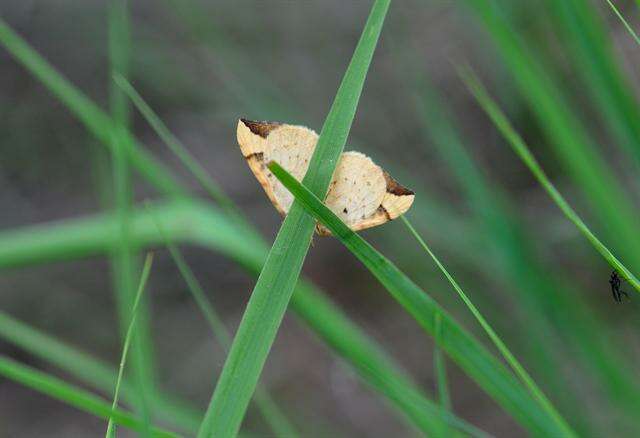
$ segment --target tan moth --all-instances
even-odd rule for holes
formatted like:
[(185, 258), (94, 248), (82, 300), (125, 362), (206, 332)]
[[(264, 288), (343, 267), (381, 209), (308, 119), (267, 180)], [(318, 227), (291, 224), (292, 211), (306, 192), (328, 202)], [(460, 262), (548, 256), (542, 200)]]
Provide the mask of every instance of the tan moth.
[[(335, 171), (324, 203), (353, 230), (356, 231), (380, 225), (398, 217), (409, 209), (414, 200), (414, 192), (400, 185), (386, 172), (365, 155), (354, 150), (342, 154)], [(260, 122), (240, 119), (237, 128), (237, 139), (242, 153), (252, 171), (275, 207), (283, 215), (287, 214), (293, 202), (294, 198), (270, 171), (266, 165), (272, 160), (278, 163), (300, 182), (304, 178), (319, 136), (313, 131), (305, 127), (275, 122)], [(316, 231), (321, 235), (330, 235), (330, 231), (319, 224)]]

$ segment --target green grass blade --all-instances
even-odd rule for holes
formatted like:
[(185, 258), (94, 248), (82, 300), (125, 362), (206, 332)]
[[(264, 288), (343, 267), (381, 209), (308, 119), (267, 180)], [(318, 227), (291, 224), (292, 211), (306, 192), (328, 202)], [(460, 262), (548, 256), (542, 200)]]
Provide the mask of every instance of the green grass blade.
[[(133, 416), (118, 409), (113, 409), (106, 401), (84, 390), (75, 387), (59, 379), (0, 355), (0, 374), (34, 390), (66, 403), (90, 414), (106, 419), (111, 418), (119, 425), (139, 431), (144, 430), (144, 424)], [(174, 433), (155, 428), (152, 428), (152, 435), (159, 438), (176, 437)]]
[(498, 106), (492, 99), (484, 87), (472, 73), (467, 71), (462, 73), (463, 79), (481, 106), (507, 140), (511, 147), (533, 174), (538, 181), (556, 204), (565, 215), (579, 230), (610, 265), (622, 275), (636, 290), (640, 293), (640, 283), (633, 273), (624, 266), (602, 242), (595, 236), (584, 222), (568, 203), (549, 179), (527, 146)]
[(507, 347), (478, 309), (440, 261), (410, 223), (406, 217), (402, 215), (402, 220), (410, 232), (429, 255), (454, 288), (467, 307), (477, 320), (508, 364), (525, 385), (534, 399), (538, 401), (542, 407), (556, 423), (565, 436), (576, 436), (564, 419), (560, 415), (548, 399), (529, 374)]
[[(124, 93), (110, 81), (109, 93), (112, 122), (115, 129), (112, 133), (112, 153), (115, 207), (120, 229), (120, 239), (111, 260), (113, 278), (121, 336), (126, 341), (125, 337), (132, 320), (132, 304), (135, 300), (135, 281), (134, 274), (136, 262), (135, 254), (129, 244), (130, 211), (133, 198), (133, 185), (126, 151), (134, 148), (127, 134), (130, 123), (130, 104)], [(136, 407), (140, 413), (146, 428), (142, 436), (147, 436), (151, 416), (149, 404), (150, 393), (153, 383), (152, 366), (151, 340), (146, 303), (144, 301), (140, 312), (138, 334), (134, 340), (133, 351), (134, 372), (139, 397)], [(112, 0), (108, 7), (108, 43), (110, 66), (110, 75), (118, 74), (127, 76), (129, 69), (131, 46), (127, 0)]]
[[(87, 354), (64, 343), (53, 337), (23, 323), (0, 311), (0, 338), (65, 371), (89, 385), (108, 393), (112, 391), (117, 379), (117, 374), (114, 368)], [(151, 400), (158, 415), (180, 428), (189, 431), (195, 431), (201, 420), (201, 415), (193, 409), (186, 407), (184, 402), (171, 399), (164, 395), (158, 394)], [(133, 403), (137, 395), (135, 386), (125, 379), (120, 386), (123, 397)], [(110, 251), (105, 247), (105, 254)]]
[[(85, 126), (100, 142), (109, 148), (112, 148), (113, 134), (116, 130), (113, 120), (84, 94), (70, 83), (33, 49), (0, 18), (0, 42), (15, 58), (19, 62), (63, 103)], [(173, 195), (182, 195), (184, 191), (179, 184), (165, 168), (151, 156), (140, 148), (127, 148), (127, 155), (136, 168), (147, 180), (161, 191)], [(130, 137), (128, 143), (136, 143), (132, 136), (125, 134)]]
[(442, 342), (442, 325), (441, 316), (437, 313), (435, 320), (434, 337), (436, 340), (436, 345), (434, 351), (434, 368), (436, 373), (436, 377), (439, 400), (441, 407), (451, 412), (452, 405), (447, 381), (446, 360), (443, 354), (442, 350), (439, 346)]
[[(468, 150), (474, 145), (467, 145), (457, 130), (444, 102), (433, 87), (422, 77), (418, 87), (425, 95), (419, 97), (418, 110), (424, 125), (428, 143), (435, 145), (466, 195), (482, 227), (474, 233), (486, 237), (482, 246), (494, 249), (499, 266), (486, 271), (487, 277), (500, 285), (510, 285), (509, 290), (524, 317), (529, 335), (526, 351), (537, 351), (526, 359), (534, 374), (550, 388), (565, 388), (551, 394), (577, 430), (595, 433), (593, 422), (595, 418), (577, 396), (581, 386), (569, 387), (567, 376), (548, 364), (563, 362), (563, 356), (570, 349), (577, 353), (576, 362), (589, 370), (609, 397), (606, 402), (612, 411), (623, 412), (633, 419), (640, 405), (640, 391), (629, 366), (629, 361), (624, 352), (626, 346), (617, 344), (611, 327), (581, 299), (576, 299), (578, 292), (561, 273), (554, 272), (553, 266), (539, 256), (532, 242), (538, 238), (524, 226), (508, 193), (490, 180), (478, 166)], [(553, 339), (562, 340), (561, 345)]]
[[(575, 110), (568, 105), (562, 88), (543, 67), (542, 62), (532, 55), (532, 52), (493, 1), (485, 0), (467, 0), (467, 2), (483, 21), (486, 29), (493, 39), (503, 60), (507, 65), (517, 86), (528, 101), (550, 141), (559, 162), (568, 170), (568, 174), (582, 191), (607, 238), (625, 258), (634, 269), (640, 269), (640, 236), (637, 232), (637, 214), (632, 207), (633, 203), (616, 175), (604, 160), (588, 129), (580, 121)], [(555, 2), (561, 4), (569, 2)]]
[(269, 165), (270, 170), (309, 212), (329, 229), (370, 271), (402, 306), (408, 311), (426, 332), (434, 335), (436, 314), (441, 316), (442, 341), (441, 346), (453, 360), (489, 394), (529, 430), (538, 434), (562, 435), (564, 431), (540, 405), (528, 394), (510, 372), (477, 341), (440, 308), (425, 292), (408, 278), (393, 264), (357, 234), (350, 229), (313, 194), (276, 163), (272, 161)]
[[(257, 282), (224, 366), (199, 433), (199, 437), (222, 436), (236, 436), (263, 366), (287, 307), (296, 283), (314, 231), (314, 221), (295, 201), (278, 234)], [(324, 196), (347, 138), (370, 63), (379, 37), (390, 0), (377, 0), (374, 4), (350, 63), (322, 129), (319, 139), (304, 180), (315, 193)]]
[(231, 200), (213, 180), (201, 164), (188, 151), (166, 126), (128, 81), (121, 75), (115, 74), (113, 78), (118, 87), (126, 94), (150, 125), (171, 151), (194, 176), (210, 197), (216, 201), (223, 207), (235, 213), (237, 209)]
[[(622, 146), (626, 152), (640, 162), (640, 119), (637, 99), (628, 91), (632, 86), (619, 67), (618, 59), (608, 26), (597, 7), (589, 0), (569, 0), (561, 2), (547, 0), (544, 8), (553, 28), (558, 30), (557, 40), (560, 50), (552, 49), (553, 52), (562, 53), (562, 61), (546, 61), (548, 71), (557, 65), (571, 66), (572, 74), (577, 82), (584, 82), (576, 86), (584, 90), (586, 96), (591, 96), (591, 103), (579, 98), (581, 107), (586, 103), (591, 106), (615, 138), (614, 144)], [(544, 62), (546, 56), (553, 58), (547, 47), (547, 52), (541, 52), (538, 57)], [(555, 74), (561, 78), (566, 74), (560, 70)]]
[[(179, 250), (170, 240), (157, 217), (153, 216), (153, 212), (148, 209), (161, 236), (164, 244), (168, 249), (173, 260), (198, 306), (209, 325), (214, 336), (226, 352), (228, 352), (232, 339), (221, 318), (211, 303), (206, 297), (204, 290)], [(294, 438), (299, 435), (286, 416), (271, 397), (265, 388), (258, 384), (254, 398), (258, 408), (275, 435)]]
[[(153, 253), (148, 253), (144, 264), (138, 288), (131, 311), (131, 320), (126, 332), (123, 345), (122, 353), (120, 361), (112, 405), (112, 411), (117, 408), (120, 393), (120, 389), (123, 378), (125, 364), (131, 340), (136, 324), (140, 300), (148, 279), (153, 259)], [(106, 434), (107, 438), (115, 437), (115, 425), (111, 416), (109, 418)], [(144, 427), (148, 427), (147, 423)]]
[(640, 39), (634, 29), (630, 25), (611, 0), (605, 0), (619, 20), (620, 20), (626, 29), (633, 38), (638, 45), (640, 45)]

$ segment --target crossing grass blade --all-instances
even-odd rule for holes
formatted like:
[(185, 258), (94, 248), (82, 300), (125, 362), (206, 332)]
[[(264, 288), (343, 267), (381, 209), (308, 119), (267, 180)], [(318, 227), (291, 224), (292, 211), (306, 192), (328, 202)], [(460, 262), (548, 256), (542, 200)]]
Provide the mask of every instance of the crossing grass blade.
[(526, 370), (511, 352), (467, 295), (432, 251), (405, 216), (402, 216), (402, 220), (410, 232), (432, 259), (454, 288), (467, 307), (477, 320), (503, 357), (527, 388), (533, 397), (556, 423), (559, 429), (563, 431), (563, 436), (576, 436), (564, 419), (560, 415), (550, 401), (538, 386)]
[(503, 135), (514, 151), (528, 168), (559, 208), (609, 264), (623, 276), (636, 290), (640, 293), (640, 282), (630, 270), (626, 268), (602, 242), (597, 238), (551, 182), (525, 143), (495, 102), (489, 95), (485, 88), (471, 71), (465, 70), (460, 74), (465, 83), (483, 109), (491, 119), (497, 128)]
[[(385, 397), (393, 408), (418, 430), (431, 435), (444, 422), (473, 436), (487, 436), (484, 432), (456, 417), (442, 412), (372, 338), (368, 336), (357, 326), (328, 298), (310, 283), (300, 280), (291, 301), (291, 310), (304, 323), (338, 355), (353, 367), (364, 383)], [(151, 214), (147, 209), (132, 211), (131, 243), (140, 248), (163, 244), (164, 240), (151, 218), (158, 217), (163, 230), (171, 241), (197, 245), (215, 251), (220, 251), (255, 275), (259, 274), (268, 253), (268, 246), (261, 240), (247, 240), (237, 222), (208, 205), (189, 201), (164, 204), (153, 204)], [(117, 218), (112, 215), (102, 215), (55, 224), (26, 227), (18, 232), (0, 233), (0, 268), (23, 266), (55, 260), (66, 260), (109, 253), (118, 238)], [(11, 334), (10, 341), (78, 376), (89, 383), (110, 390), (116, 379), (114, 371), (85, 355), (0, 313), (0, 335)], [(176, 409), (180, 406), (177, 402), (170, 403), (156, 397), (152, 400), (159, 404), (158, 411), (170, 417), (172, 408)], [(181, 418), (189, 431), (194, 418), (191, 414)], [(122, 388), (132, 390), (129, 384)]]
[[(130, 414), (118, 409), (112, 409), (108, 402), (97, 396), (67, 383), (62, 380), (15, 361), (0, 354), (0, 374), (25, 386), (75, 407), (83, 411), (105, 419), (111, 418), (119, 425), (139, 431), (144, 431), (145, 424)], [(151, 428), (151, 435), (160, 438), (170, 438), (179, 436), (174, 433), (156, 428)]]
[(269, 166), (270, 170), (307, 210), (324, 225), (357, 257), (428, 334), (434, 335), (436, 315), (440, 315), (442, 336), (440, 345), (459, 366), (508, 412), (533, 434), (562, 436), (567, 432), (551, 415), (538, 404), (506, 368), (476, 340), (454, 320), (418, 286), (402, 273), (395, 265), (349, 228), (312, 193), (275, 162), (271, 162)]
[[(146, 286), (153, 260), (153, 253), (148, 253), (146, 257), (138, 287), (130, 314), (131, 314), (131, 319), (124, 338), (122, 353), (120, 361), (112, 405), (112, 410), (116, 409), (118, 404), (120, 393), (120, 389), (123, 378), (124, 370), (129, 348), (136, 324), (138, 316), (138, 309), (143, 292)], [(112, 417), (110, 415), (107, 427), (106, 436), (108, 438), (115, 437), (115, 425)], [(145, 429), (149, 428), (145, 422)], [(143, 431), (148, 434), (148, 430)]]
[[(254, 389), (291, 297), (309, 247), (315, 224), (313, 220), (300, 205), (294, 203), (283, 223), (252, 293), (210, 403), (198, 436), (202, 437), (219, 436), (236, 436)], [(321, 196), (326, 193), (329, 183), (345, 144), (355, 113), (357, 105), (390, 2), (390, 0), (376, 0), (372, 7), (370, 14), (321, 132), (304, 180), (314, 192)]]

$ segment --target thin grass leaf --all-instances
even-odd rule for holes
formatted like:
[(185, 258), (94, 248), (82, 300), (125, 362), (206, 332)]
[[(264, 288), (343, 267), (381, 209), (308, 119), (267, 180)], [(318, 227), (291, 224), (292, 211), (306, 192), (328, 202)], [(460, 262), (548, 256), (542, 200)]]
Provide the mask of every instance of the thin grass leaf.
[(237, 213), (237, 209), (233, 202), (213, 180), (201, 164), (188, 151), (174, 135), (169, 130), (166, 126), (128, 81), (121, 74), (114, 74), (113, 79), (119, 88), (124, 92), (171, 151), (194, 176), (210, 197), (230, 212)]
[(442, 325), (441, 316), (437, 313), (435, 320), (434, 337), (436, 341), (436, 345), (434, 349), (434, 367), (436, 374), (437, 387), (440, 405), (444, 409), (451, 411), (452, 408), (450, 395), (448, 387), (448, 382), (446, 368), (446, 360), (439, 345), (442, 343)]
[[(434, 336), (436, 343), (434, 347), (433, 360), (434, 368), (436, 376), (437, 390), (439, 404), (442, 409), (450, 413), (452, 409), (450, 395), (448, 387), (448, 382), (446, 370), (446, 359), (442, 350), (439, 345), (442, 343), (442, 334), (441, 317), (438, 313), (435, 318)], [(450, 430), (444, 430), (442, 435), (450, 436), (453, 434)]]
[[(112, 133), (112, 153), (115, 207), (121, 231), (119, 241), (111, 260), (121, 337), (125, 339), (132, 319), (132, 304), (135, 300), (135, 281), (134, 274), (136, 261), (134, 252), (129, 244), (129, 218), (133, 195), (132, 179), (126, 151), (133, 148), (127, 135), (130, 122), (130, 104), (123, 92), (111, 82), (109, 93), (111, 114), (115, 130)], [(152, 351), (147, 309), (143, 301), (138, 334), (134, 340), (133, 354), (135, 382), (138, 389), (138, 401), (136, 405), (146, 426), (142, 436), (148, 436), (151, 414), (149, 404), (150, 392), (154, 383), (152, 375)], [(128, 9), (126, 0), (111, 0), (108, 9), (108, 41), (110, 68), (111, 74), (127, 75), (129, 70), (131, 46)]]
[(550, 436), (563, 436), (565, 431), (546, 410), (541, 407), (506, 368), (476, 340), (454, 320), (418, 286), (402, 273), (395, 265), (349, 228), (312, 193), (275, 162), (271, 162), (268, 166), (271, 171), (307, 210), (324, 225), (357, 257), (428, 334), (434, 335), (436, 315), (440, 315), (442, 336), (440, 345), (458, 365), (508, 412), (532, 433)]
[(486, 237), (483, 247), (494, 248), (499, 267), (484, 271), (490, 280), (505, 285), (510, 285), (509, 290), (515, 297), (514, 304), (519, 306), (530, 334), (527, 350), (537, 352), (527, 357), (527, 362), (549, 388), (564, 388), (552, 395), (580, 434), (605, 433), (606, 425), (600, 431), (596, 431), (593, 422), (597, 417), (591, 413), (577, 395), (582, 385), (577, 383), (574, 389), (569, 387), (571, 381), (555, 367), (549, 367), (550, 363), (561, 362), (566, 351), (575, 351), (580, 364), (586, 367), (609, 396), (607, 402), (613, 410), (626, 413), (632, 419), (640, 406), (640, 390), (624, 353), (625, 345), (617, 345), (611, 327), (581, 299), (576, 299), (577, 292), (569, 280), (556, 273), (546, 261), (540, 258), (532, 244), (536, 238), (523, 224), (509, 195), (484, 174), (468, 151), (474, 145), (465, 145), (443, 100), (423, 76), (417, 88), (425, 94), (419, 97), (417, 108), (423, 122), (428, 143), (435, 145), (469, 200), (475, 214), (481, 221), (482, 228), (473, 232)]
[(640, 282), (630, 270), (626, 268), (600, 240), (595, 236), (584, 222), (568, 203), (549, 179), (523, 140), (511, 125), (509, 121), (475, 75), (469, 71), (461, 72), (461, 77), (478, 102), (508, 142), (514, 151), (529, 169), (551, 198), (565, 215), (578, 229), (610, 265), (622, 275), (636, 290), (640, 293)]
[[(117, 131), (111, 118), (84, 94), (71, 84), (17, 34), (0, 18), (0, 42), (9, 52), (19, 62), (63, 103), (85, 126), (100, 142), (109, 148), (113, 147), (113, 133)], [(126, 151), (128, 157), (141, 175), (162, 192), (174, 196), (180, 196), (184, 194), (184, 190), (167, 169), (144, 150), (139, 147), (129, 147)], [(130, 134), (126, 133), (129, 138), (126, 144), (136, 144), (135, 139)]]
[(518, 33), (510, 24), (493, 2), (488, 0), (469, 0), (464, 3), (470, 5), (482, 20), (509, 69), (516, 84), (527, 99), (532, 109), (540, 120), (540, 124), (549, 138), (559, 161), (568, 169), (568, 174), (582, 191), (591, 208), (592, 214), (596, 217), (607, 237), (634, 269), (640, 269), (640, 236), (637, 232), (637, 214), (633, 209), (628, 194), (614, 172), (603, 159), (589, 131), (577, 117), (577, 112), (567, 104), (562, 88), (543, 67), (541, 61), (531, 56), (531, 52)]
[[(55, 366), (69, 373), (86, 384), (106, 392), (111, 392), (117, 379), (117, 373), (114, 368), (87, 354), (62, 342), (55, 338), (11, 317), (0, 311), (0, 337), (4, 340)], [(156, 394), (151, 401), (155, 412), (169, 423), (187, 431), (195, 432), (201, 421), (201, 415), (192, 408), (188, 407), (185, 402), (179, 401), (162, 394)], [(123, 380), (121, 384), (121, 392), (123, 397), (133, 403), (137, 395), (135, 387), (130, 381)]]
[[(263, 366), (287, 307), (302, 267), (314, 230), (314, 221), (301, 206), (294, 202), (278, 234), (249, 301), (210, 403), (198, 436), (202, 437), (219, 436), (236, 436)], [(372, 8), (359, 41), (323, 127), (304, 179), (306, 183), (314, 193), (324, 197), (347, 138), (366, 76), (390, 2), (390, 0), (376, 0)]]
[[(126, 360), (131, 340), (136, 324), (139, 304), (148, 279), (153, 259), (153, 253), (148, 253), (145, 260), (138, 288), (132, 308), (131, 313), (131, 320), (124, 339), (122, 352), (114, 394), (112, 405), (112, 411), (117, 408)], [(115, 425), (111, 416), (109, 418), (106, 434), (107, 438), (115, 437)]]
[[(450, 414), (441, 411), (435, 403), (424, 395), (417, 386), (380, 346), (357, 326), (328, 298), (310, 283), (300, 280), (291, 301), (291, 310), (304, 323), (338, 355), (351, 365), (364, 382), (379, 393), (417, 429), (432, 435), (442, 422), (474, 436), (487, 436), (484, 432)], [(147, 210), (135, 210), (132, 215), (131, 240), (139, 248), (164, 244), (164, 237), (160, 235), (151, 217), (158, 217), (163, 230), (171, 241), (192, 244), (223, 253), (255, 275), (259, 274), (268, 253), (268, 248), (262, 240), (248, 240), (236, 221), (205, 204), (192, 201), (151, 205), (152, 213)], [(0, 268), (22, 266), (54, 260), (72, 259), (109, 253), (118, 238), (117, 218), (112, 215), (102, 215), (47, 225), (31, 226), (9, 233), (0, 233)], [(7, 327), (0, 335), (16, 334), (10, 341), (20, 346), (24, 338), (27, 342), (23, 347), (94, 384), (111, 389), (116, 379), (115, 372), (86, 356), (5, 316), (0, 311), (0, 328)], [(160, 413), (181, 406), (174, 401), (170, 404), (154, 396)]]
[[(228, 353), (232, 339), (220, 316), (207, 298), (203, 288), (178, 248), (173, 244), (158, 219), (147, 206), (147, 210), (151, 215), (161, 237), (189, 290), (208, 323), (215, 338), (222, 346), (224, 351)], [(277, 405), (264, 387), (258, 385), (254, 398), (257, 406), (266, 421), (276, 436), (294, 438), (299, 435), (282, 410)]]
[[(547, 0), (545, 5), (552, 27), (558, 30), (558, 41), (561, 50), (554, 50), (561, 54), (563, 60), (553, 64), (564, 64), (572, 67), (572, 73), (576, 81), (583, 81), (585, 85), (579, 86), (591, 100), (591, 107), (602, 119), (606, 128), (610, 130), (615, 139), (614, 144), (622, 146), (623, 150), (636, 159), (636, 163), (640, 162), (640, 108), (634, 95), (628, 91), (632, 86), (619, 66), (618, 57), (607, 25), (599, 11), (590, 0), (570, 0), (559, 2), (552, 0)], [(562, 78), (566, 73), (561, 71), (556, 74)], [(584, 105), (584, 100), (580, 98), (580, 106)], [(543, 54), (536, 56), (544, 60)]]
[(429, 255), (454, 288), (467, 307), (477, 320), (508, 364), (525, 385), (533, 397), (557, 424), (565, 436), (576, 436), (564, 419), (560, 415), (549, 400), (526, 370), (511, 352), (484, 317), (444, 266), (431, 250), (426, 243), (413, 227), (405, 216), (401, 217), (410, 232)]
[[(130, 414), (118, 409), (112, 409), (108, 402), (86, 391), (69, 384), (59, 379), (0, 355), (0, 374), (25, 386), (75, 407), (80, 410), (105, 419), (111, 418), (119, 425), (138, 431), (144, 430), (144, 424), (139, 420)], [(151, 428), (152, 436), (160, 438), (166, 438), (179, 436), (171, 432), (156, 428)]]
[(605, 0), (619, 20), (620, 20), (626, 29), (633, 38), (638, 45), (640, 45), (640, 38), (621, 13), (611, 0)]

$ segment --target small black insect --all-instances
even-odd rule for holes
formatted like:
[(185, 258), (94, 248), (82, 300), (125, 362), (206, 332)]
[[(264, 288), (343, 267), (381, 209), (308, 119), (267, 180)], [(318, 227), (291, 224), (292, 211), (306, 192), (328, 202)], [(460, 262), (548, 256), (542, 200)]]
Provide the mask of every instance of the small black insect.
[(622, 294), (628, 299), (629, 298), (628, 294), (620, 289), (621, 284), (621, 280), (616, 270), (613, 270), (609, 282), (610, 283), (613, 297), (616, 302), (621, 303), (622, 301)]

